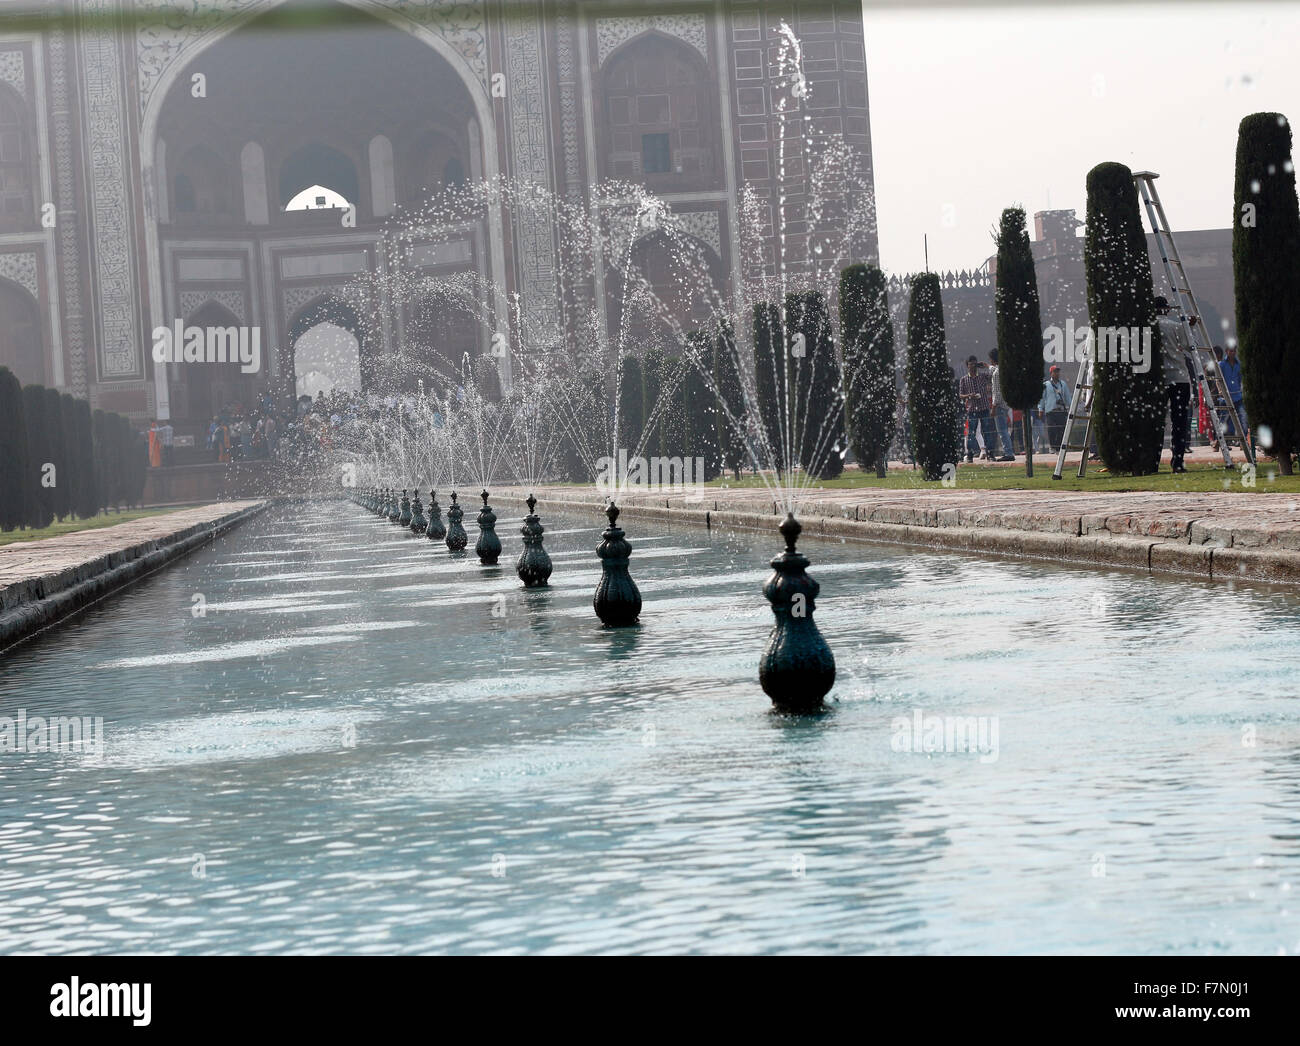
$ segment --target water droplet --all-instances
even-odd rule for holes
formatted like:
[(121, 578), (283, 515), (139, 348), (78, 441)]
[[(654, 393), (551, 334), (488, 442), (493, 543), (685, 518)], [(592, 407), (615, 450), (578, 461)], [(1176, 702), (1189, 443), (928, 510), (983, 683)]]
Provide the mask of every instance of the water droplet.
[(1250, 186), (1251, 192), (1257, 194), (1261, 191), (1261, 183), (1257, 180), (1252, 180)]
[(1258, 426), (1258, 438), (1260, 445), (1266, 448), (1271, 448), (1273, 445), (1273, 434), (1270, 426), (1264, 425)]

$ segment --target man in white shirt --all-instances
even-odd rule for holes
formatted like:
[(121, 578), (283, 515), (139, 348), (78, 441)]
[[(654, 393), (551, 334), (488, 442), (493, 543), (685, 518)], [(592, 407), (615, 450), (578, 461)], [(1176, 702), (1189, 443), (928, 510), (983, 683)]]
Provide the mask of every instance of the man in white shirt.
[(992, 408), (995, 425), (1001, 447), (1001, 462), (1015, 461), (1010, 430), (1011, 411), (1002, 396), (1000, 384), (1000, 372), (998, 362), (998, 349), (992, 349), (988, 355), (992, 389)]
[(1063, 440), (1071, 398), (1069, 387), (1060, 379), (1061, 369), (1059, 365), (1052, 365), (1049, 369), (1049, 378), (1044, 384), (1044, 391), (1038, 407), (1038, 414), (1045, 422), (1050, 453), (1058, 451)]
[(162, 464), (166, 467), (170, 467), (173, 463), (174, 429), (169, 420), (165, 420), (158, 430), (162, 449)]

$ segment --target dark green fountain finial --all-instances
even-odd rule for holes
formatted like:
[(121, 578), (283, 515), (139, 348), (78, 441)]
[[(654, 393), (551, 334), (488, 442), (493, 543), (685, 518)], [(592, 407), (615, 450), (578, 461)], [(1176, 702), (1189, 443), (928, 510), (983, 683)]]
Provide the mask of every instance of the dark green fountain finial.
[(486, 488), (481, 493), (483, 508), (478, 514), (476, 521), (481, 531), (475, 546), (475, 551), (483, 565), (491, 566), (497, 564), (502, 548), (500, 540), (495, 532), (496, 516), (488, 502), (490, 495)]
[(606, 626), (619, 627), (635, 624), (642, 608), (641, 596), (629, 572), (629, 562), (632, 546), (626, 541), (624, 531), (616, 526), (620, 510), (611, 500), (605, 511), (610, 526), (602, 533), (602, 542), (597, 550), (602, 566), (602, 575), (593, 598), (593, 607), (597, 616)]
[(468, 535), (463, 526), (462, 521), (464, 512), (458, 503), (458, 495), (454, 490), (451, 495), (451, 505), (448, 511), (448, 521), (445, 542), (450, 552), (459, 552), (464, 550), (468, 542)]
[(772, 606), (774, 624), (760, 662), (759, 670), (760, 684), (778, 709), (789, 712), (814, 712), (823, 708), (823, 699), (835, 682), (835, 664), (833, 654), (813, 619), (820, 587), (817, 581), (806, 573), (810, 561), (798, 551), (796, 546), (802, 527), (790, 512), (778, 528), (785, 541), (785, 551), (771, 561), (773, 572), (761, 590)]
[(787, 552), (794, 555), (798, 538), (803, 529), (792, 513), (788, 513), (786, 518), (778, 528), (785, 539)]
[(543, 546), (544, 528), (535, 512), (537, 500), (531, 493), (526, 502), (530, 511), (520, 531), (524, 547), (516, 565), (516, 573), (527, 588), (538, 588), (546, 586), (553, 569), (553, 564)]

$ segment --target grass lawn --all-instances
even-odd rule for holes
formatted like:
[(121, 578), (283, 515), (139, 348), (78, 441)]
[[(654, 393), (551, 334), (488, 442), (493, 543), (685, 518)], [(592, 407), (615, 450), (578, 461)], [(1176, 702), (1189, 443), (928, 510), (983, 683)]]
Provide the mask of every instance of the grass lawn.
[[(1149, 476), (1114, 476), (1098, 471), (1097, 463), (1090, 463), (1086, 478), (1077, 478), (1077, 464), (1067, 466), (1061, 481), (1052, 480), (1055, 456), (1035, 457), (1033, 479), (1026, 478), (1023, 462), (1013, 465), (959, 464), (952, 488), (958, 489), (1083, 491), (1103, 493), (1122, 491), (1145, 491), (1195, 493), (1225, 491), (1240, 493), (1300, 493), (1300, 474), (1282, 478), (1275, 463), (1262, 463), (1257, 469), (1254, 487), (1243, 486), (1244, 476), (1238, 471), (1229, 472), (1206, 464), (1190, 464), (1188, 473), (1174, 475), (1166, 462), (1161, 473)], [(909, 466), (892, 467), (884, 480), (850, 467), (838, 479), (813, 483), (813, 488), (830, 490), (881, 489), (925, 489), (942, 491), (943, 482), (927, 482)], [(729, 478), (712, 481), (707, 486), (715, 488), (762, 488), (762, 478), (745, 475), (739, 483)]]
[(56, 522), (47, 527), (38, 529), (22, 529), (6, 532), (0, 532), (0, 547), (16, 542), (41, 540), (82, 531), (112, 526), (137, 519), (167, 514), (191, 507), (187, 505), (125, 511), (118, 513), (102, 514), (92, 519), (79, 519), (62, 522)]

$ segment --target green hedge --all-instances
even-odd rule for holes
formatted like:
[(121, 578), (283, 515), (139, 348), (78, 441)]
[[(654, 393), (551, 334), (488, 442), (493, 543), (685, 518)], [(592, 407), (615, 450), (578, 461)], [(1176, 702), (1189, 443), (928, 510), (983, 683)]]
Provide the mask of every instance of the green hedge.
[(23, 388), (11, 371), (0, 366), (0, 510), (0, 529), (41, 528), (72, 516), (91, 518), (104, 509), (142, 504), (147, 474), (147, 439), (122, 415), (95, 410), (93, 417), (88, 402), (37, 384)]
[(1276, 455), (1282, 474), (1292, 473), (1291, 456), (1300, 446), (1300, 353), (1295, 345), (1300, 326), (1300, 218), (1292, 153), (1292, 133), (1288, 120), (1279, 113), (1255, 113), (1243, 119), (1239, 127), (1234, 194), (1233, 257), (1237, 329), (1245, 404), (1251, 425), (1271, 430), (1271, 447), (1262, 448)]
[(911, 282), (907, 330), (908, 356), (905, 370), (914, 456), (926, 480), (935, 481), (945, 478), (945, 466), (955, 467), (961, 453), (958, 402), (956, 388), (948, 358), (939, 278), (937, 274), (924, 273), (914, 276)]
[(1129, 168), (1120, 163), (1103, 163), (1087, 175), (1087, 228), (1084, 252), (1090, 320), (1094, 330), (1109, 328), (1151, 328), (1152, 363), (1147, 373), (1139, 373), (1124, 360), (1098, 360), (1094, 369), (1095, 397), (1092, 417), (1099, 455), (1110, 472), (1140, 475), (1157, 473), (1162, 449), (1167, 399), (1161, 362), (1161, 336), (1156, 316), (1149, 255), (1139, 209), (1137, 191)]
[(887, 279), (878, 267), (858, 264), (844, 269), (841, 274), (839, 304), (840, 334), (844, 352), (845, 407), (847, 435), (862, 470), (874, 468), (878, 477), (885, 478), (889, 448), (893, 438), (897, 412), (894, 332), (889, 310)]

